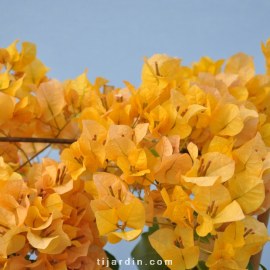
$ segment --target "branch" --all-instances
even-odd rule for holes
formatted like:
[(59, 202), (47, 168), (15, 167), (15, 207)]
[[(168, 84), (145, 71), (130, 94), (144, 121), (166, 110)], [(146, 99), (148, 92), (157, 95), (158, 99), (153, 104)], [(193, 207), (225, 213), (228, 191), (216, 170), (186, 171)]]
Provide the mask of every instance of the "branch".
[(75, 142), (77, 140), (71, 139), (67, 139), (49, 138), (41, 138), (23, 137), (0, 137), (0, 142), (25, 142), (38, 143), (42, 143), (59, 144), (71, 144)]

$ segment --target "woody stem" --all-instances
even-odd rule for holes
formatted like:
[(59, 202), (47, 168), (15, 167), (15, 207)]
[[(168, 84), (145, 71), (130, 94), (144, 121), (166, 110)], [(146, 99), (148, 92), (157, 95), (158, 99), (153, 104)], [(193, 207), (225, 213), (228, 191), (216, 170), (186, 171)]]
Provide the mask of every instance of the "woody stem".
[(42, 138), (24, 137), (0, 137), (0, 142), (26, 142), (39, 143), (64, 144), (71, 144), (75, 142), (77, 140), (73, 139), (68, 139), (50, 138)]

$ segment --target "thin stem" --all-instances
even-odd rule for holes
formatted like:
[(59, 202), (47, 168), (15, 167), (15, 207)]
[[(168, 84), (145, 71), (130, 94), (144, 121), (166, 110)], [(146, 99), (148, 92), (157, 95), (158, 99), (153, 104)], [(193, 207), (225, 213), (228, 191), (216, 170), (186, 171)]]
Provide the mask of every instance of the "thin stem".
[(5, 136), (7, 136), (4, 131), (0, 130), (0, 133), (4, 135)]
[(156, 184), (147, 178), (145, 176), (144, 179), (145, 179), (154, 185), (159, 189), (161, 189), (161, 187), (160, 187)]
[(72, 102), (71, 101), (71, 105), (73, 110), (74, 115), (76, 115), (75, 109)]
[(186, 144), (189, 137), (190, 136), (186, 137), (184, 142), (180, 148), (179, 149), (179, 153), (180, 153)]
[(58, 130), (60, 131), (60, 129), (55, 117), (55, 116), (52, 110), (46, 97), (47, 96), (44, 96), (47, 102), (48, 108), (50, 111), (52, 116), (53, 116), (55, 124), (56, 124)]
[(23, 153), (27, 160), (27, 164), (28, 162), (32, 168), (32, 165), (27, 155), (24, 150), (15, 143), (15, 146)]
[(146, 221), (146, 223), (158, 224), (159, 225), (171, 226), (175, 227), (175, 225), (168, 223), (169, 224), (165, 223), (157, 222)]
[(60, 131), (60, 129), (55, 117), (54, 116), (54, 120), (59, 131)]
[[(134, 194), (134, 192), (137, 187), (138, 182), (135, 182), (134, 186), (133, 187), (133, 191), (132, 189), (131, 193)], [(129, 186), (130, 188), (130, 185)]]
[(138, 116), (131, 128), (133, 129), (136, 125), (137, 124), (140, 117), (140, 115), (138, 115)]
[(48, 145), (33, 156), (24, 163), (18, 168), (14, 171), (16, 172), (27, 164), (37, 156), (51, 146), (51, 144), (48, 144)]
[(149, 149), (150, 149), (158, 143), (160, 141), (155, 142), (151, 147), (150, 145)]
[[(67, 121), (65, 125), (60, 129), (59, 128), (59, 132), (56, 137), (58, 137), (60, 134), (62, 130), (64, 130), (65, 127), (69, 124), (71, 120)], [(73, 116), (75, 117), (78, 115)]]
[[(60, 130), (59, 128), (59, 131), (56, 137), (57, 139), (58, 137), (65, 128), (71, 121), (71, 119), (75, 118), (75, 116), (76, 118), (79, 113), (78, 113), (76, 114), (68, 121), (66, 123)], [(74, 141), (76, 141), (75, 139)]]
[[(36, 154), (37, 150), (34, 143), (32, 143), (32, 147), (33, 147)], [(37, 155), (37, 160), (39, 164), (40, 162), (39, 157)]]
[(36, 119), (45, 124), (48, 125), (53, 128), (59, 131), (60, 130), (56, 127), (40, 119), (41, 118), (36, 118)]
[(198, 245), (199, 249), (200, 249), (206, 252), (207, 253), (212, 254), (212, 252), (205, 249), (199, 246)]
[(2, 227), (8, 230), (10, 230), (10, 228), (4, 225), (0, 224), (0, 227)]
[(45, 157), (48, 158), (48, 157), (51, 153), (53, 149), (54, 148), (50, 148), (50, 149), (46, 155)]
[(9, 149), (5, 149), (1, 154), (0, 152), (0, 156), (3, 156), (8, 150)]

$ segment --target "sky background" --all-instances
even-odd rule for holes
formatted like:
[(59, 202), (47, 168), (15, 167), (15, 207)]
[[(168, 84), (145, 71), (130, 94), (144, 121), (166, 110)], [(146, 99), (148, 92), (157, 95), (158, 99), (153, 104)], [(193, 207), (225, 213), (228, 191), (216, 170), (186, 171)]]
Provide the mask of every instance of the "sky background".
[[(0, 0), (1, 13), (0, 20), (1, 29), (0, 42), (0, 47), (6, 47), (18, 38), (22, 41), (29, 41), (37, 44), (37, 57), (43, 61), (46, 66), (50, 67), (49, 77), (56, 78), (60, 81), (70, 78), (74, 79), (88, 68), (88, 79), (93, 83), (97, 76), (107, 78), (114, 87), (124, 87), (123, 80), (128, 81), (138, 87), (141, 81), (141, 68), (143, 64), (142, 56), (150, 57), (154, 54), (163, 53), (185, 59), (181, 63), (186, 66), (193, 61), (197, 61), (203, 56), (209, 56), (215, 60), (228, 57), (240, 51), (253, 55), (257, 74), (265, 73), (264, 62), (264, 57), (261, 52), (260, 41), (266, 42), (270, 35), (269, 18), (270, 0), (253, 1), (247, 0), (228, 0), (224, 1), (208, 0), (176, 0), (138, 0), (128, 1), (110, 0), (82, 1), (50, 0), (42, 1), (26, 0), (8, 1)], [(116, 245), (109, 245), (105, 248), (119, 259), (127, 260), (137, 241), (129, 243), (123, 241)], [(269, 257), (270, 251), (269, 242), (264, 249), (262, 263), (270, 270), (270, 261)], [(136, 270), (135, 266), (123, 266), (119, 270)]]

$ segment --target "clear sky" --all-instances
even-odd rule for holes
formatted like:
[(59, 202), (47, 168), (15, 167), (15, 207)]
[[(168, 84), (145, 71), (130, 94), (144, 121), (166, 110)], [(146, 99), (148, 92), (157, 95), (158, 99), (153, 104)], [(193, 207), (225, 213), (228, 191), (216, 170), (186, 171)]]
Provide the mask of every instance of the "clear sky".
[[(109, 80), (111, 85), (122, 88), (124, 79), (137, 86), (141, 83), (141, 69), (143, 62), (142, 57), (160, 53), (164, 53), (184, 59), (182, 63), (186, 65), (193, 61), (199, 60), (201, 56), (207, 55), (214, 59), (226, 58), (240, 51), (253, 55), (257, 73), (265, 73), (264, 58), (261, 52), (260, 41), (265, 42), (270, 36), (269, 18), (270, 0), (264, 0), (253, 1), (247, 0), (228, 0), (224, 1), (206, 0), (134, 0), (127, 1), (121, 0), (78, 0), (74, 1), (60, 0), (54, 1), (50, 0), (42, 1), (27, 0), (8, 1), (0, 0), (1, 13), (0, 18), (1, 31), (0, 40), (0, 47), (5, 47), (19, 38), (23, 41), (30, 41), (37, 44), (38, 56), (51, 70), (49, 76), (62, 81), (69, 78), (74, 78), (81, 74), (88, 68), (88, 77), (92, 83), (96, 77), (100, 76)], [(126, 259), (134, 246), (134, 242), (129, 243), (122, 242), (114, 246), (110, 245), (106, 248), (118, 258)], [(262, 262), (270, 270), (270, 260), (267, 256), (270, 252), (270, 244), (268, 243), (265, 249)], [(119, 268), (131, 270), (137, 268), (131, 267)]]

